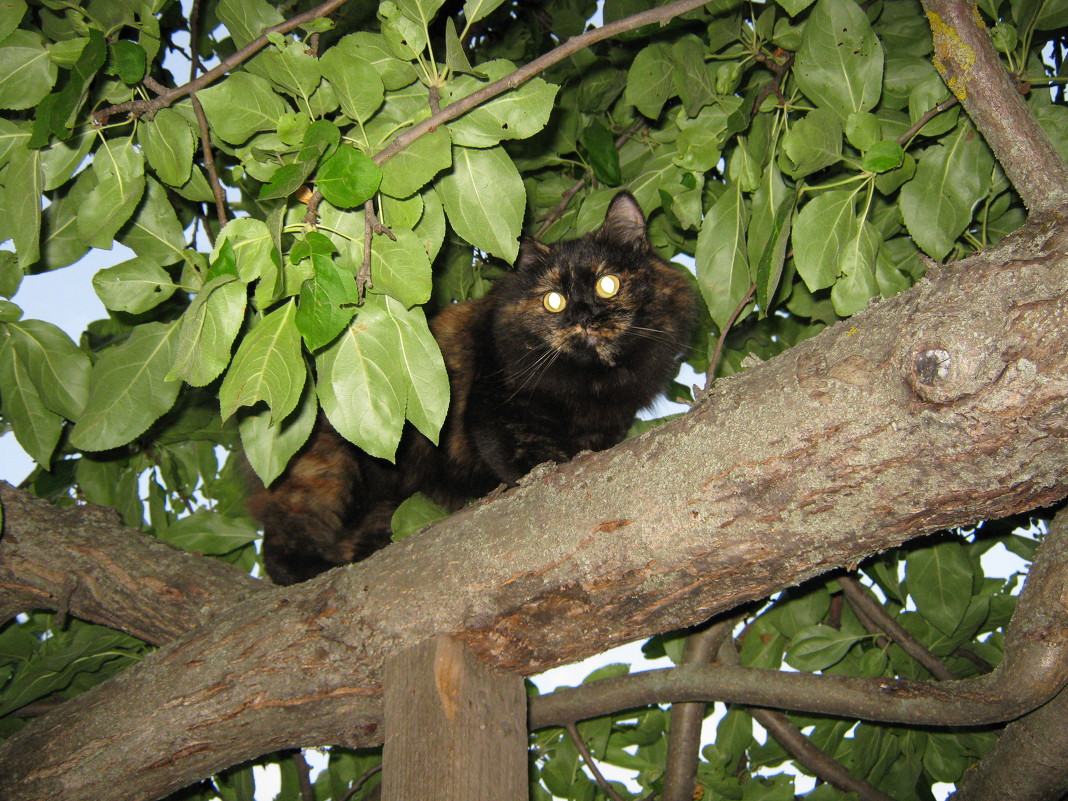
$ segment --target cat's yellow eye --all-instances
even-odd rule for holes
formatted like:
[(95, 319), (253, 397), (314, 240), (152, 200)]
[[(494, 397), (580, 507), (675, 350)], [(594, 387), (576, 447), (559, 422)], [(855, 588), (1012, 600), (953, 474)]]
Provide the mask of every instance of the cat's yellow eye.
[(618, 292), (620, 288), (620, 280), (616, 275), (608, 274), (600, 277), (595, 284), (595, 288), (596, 294), (602, 298), (610, 298), (615, 296)]
[(563, 311), (567, 304), (565, 298), (561, 293), (554, 291), (549, 291), (543, 297), (543, 305), (546, 310), (552, 313), (558, 313)]

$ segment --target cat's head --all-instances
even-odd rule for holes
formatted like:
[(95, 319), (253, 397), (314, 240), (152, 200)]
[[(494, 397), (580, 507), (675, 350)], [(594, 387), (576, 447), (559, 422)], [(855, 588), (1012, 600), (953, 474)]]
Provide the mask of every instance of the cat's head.
[(672, 314), (673, 296), (684, 296), (682, 319), (692, 314), (691, 292), (685, 281), (653, 252), (647, 237), (645, 217), (633, 196), (621, 191), (611, 202), (602, 227), (580, 238), (546, 245), (530, 240), (524, 240), (498, 321), (498, 331), (510, 328), (509, 346), (554, 353), (582, 366), (616, 367), (653, 338), (674, 343), (675, 354), (683, 349), (688, 335), (688, 320), (678, 324), (661, 318)]

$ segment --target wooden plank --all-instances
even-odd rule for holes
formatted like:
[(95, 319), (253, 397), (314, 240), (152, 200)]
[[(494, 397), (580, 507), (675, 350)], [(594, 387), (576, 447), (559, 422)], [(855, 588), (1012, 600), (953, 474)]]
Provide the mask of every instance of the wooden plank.
[(526, 695), (522, 677), (489, 672), (474, 656), (464, 643), (453, 637), (439, 636), (410, 647), (385, 661), (385, 740), (383, 758), (382, 801), (411, 801), (432, 797), (438, 801), (520, 801), (528, 797)]

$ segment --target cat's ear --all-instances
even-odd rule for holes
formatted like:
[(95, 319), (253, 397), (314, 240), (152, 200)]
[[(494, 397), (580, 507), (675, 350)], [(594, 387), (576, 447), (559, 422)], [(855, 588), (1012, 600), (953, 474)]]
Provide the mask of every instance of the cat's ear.
[(628, 192), (620, 191), (612, 201), (607, 212), (605, 221), (599, 232), (605, 237), (615, 242), (640, 247), (648, 246), (645, 217), (635, 198)]
[(520, 238), (520, 250), (515, 265), (515, 270), (527, 270), (541, 263), (550, 252), (549, 247), (543, 243), (532, 237), (523, 234)]

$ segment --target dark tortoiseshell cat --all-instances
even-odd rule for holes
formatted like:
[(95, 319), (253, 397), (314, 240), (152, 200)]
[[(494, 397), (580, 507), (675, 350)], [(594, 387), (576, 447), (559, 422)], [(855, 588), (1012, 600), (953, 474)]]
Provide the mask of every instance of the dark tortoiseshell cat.
[(270, 578), (281, 585), (302, 581), (334, 566), (359, 560), (390, 542), (390, 518), (398, 503), (418, 489), (451, 510), (504, 484), (512, 485), (538, 463), (567, 461), (582, 450), (602, 450), (620, 442), (638, 410), (652, 403), (674, 374), (694, 325), (695, 299), (688, 281), (678, 270), (655, 255), (647, 239), (645, 218), (633, 197), (624, 191), (614, 198), (601, 229), (578, 239), (549, 245), (525, 240), (514, 270), (497, 280), (486, 297), (446, 307), (434, 320), (431, 328), (444, 356), (451, 384), (451, 406), (437, 447), (409, 426), (399, 446), (396, 466), (368, 456), (339, 436), (322, 417), (309, 442), (270, 489), (259, 488), (249, 499), (250, 512), (265, 525), (264, 556)]

